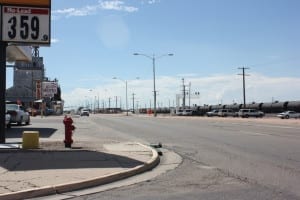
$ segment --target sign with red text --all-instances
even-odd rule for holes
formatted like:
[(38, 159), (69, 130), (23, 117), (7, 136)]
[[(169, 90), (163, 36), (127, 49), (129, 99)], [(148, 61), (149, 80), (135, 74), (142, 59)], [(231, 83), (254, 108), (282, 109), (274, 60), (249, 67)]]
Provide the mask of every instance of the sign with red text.
[(21, 5), (38, 6), (43, 6), (50, 7), (50, 5), (51, 1), (49, 0), (0, 0), (0, 4), (13, 5)]
[(42, 96), (45, 97), (53, 97), (56, 93), (57, 95), (57, 89), (58, 87), (57, 82), (42, 82)]
[(2, 41), (14, 43), (20, 43), (41, 44), (50, 44), (50, 8), (34, 7), (10, 6), (3, 5), (2, 8)]
[(41, 82), (42, 81), (38, 80), (36, 82), (36, 99), (41, 99), (42, 98), (42, 94), (41, 91), (42, 93), (41, 88)]

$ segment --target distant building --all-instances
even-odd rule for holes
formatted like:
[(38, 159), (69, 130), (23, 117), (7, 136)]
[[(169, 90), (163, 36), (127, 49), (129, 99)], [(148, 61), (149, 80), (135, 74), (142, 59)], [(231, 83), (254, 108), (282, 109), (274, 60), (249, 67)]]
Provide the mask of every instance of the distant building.
[(36, 58), (36, 62), (30, 62), (16, 61), (14, 66), (12, 67), (14, 68), (13, 72), (13, 86), (6, 91), (6, 100), (15, 102), (16, 101), (20, 101), (25, 104), (33, 102), (37, 99), (37, 95), (36, 90), (37, 82), (42, 82), (45, 78), (45, 71), (42, 57)]
[[(41, 102), (43, 102), (44, 109), (48, 108), (54, 110), (55, 114), (63, 114), (63, 102), (61, 98), (61, 90), (56, 79), (52, 81), (45, 77), (45, 70), (43, 62), (43, 57), (33, 57), (32, 62), (16, 61), (13, 67), (14, 68), (13, 72), (13, 87), (6, 89), (6, 100), (13, 102), (20, 102), (26, 107), (33, 107), (37, 109), (41, 109)], [(51, 96), (43, 96), (43, 90), (42, 86), (43, 82), (55, 82), (57, 86), (57, 93)]]

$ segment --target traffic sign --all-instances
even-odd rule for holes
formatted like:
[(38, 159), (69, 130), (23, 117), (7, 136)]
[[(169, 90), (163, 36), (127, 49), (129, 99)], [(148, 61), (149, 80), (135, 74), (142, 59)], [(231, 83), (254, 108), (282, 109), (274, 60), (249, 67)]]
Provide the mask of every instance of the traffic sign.
[(2, 5), (2, 41), (16, 43), (21, 43), (42, 44), (50, 44), (50, 16), (51, 8), (36, 7), (14, 6)]

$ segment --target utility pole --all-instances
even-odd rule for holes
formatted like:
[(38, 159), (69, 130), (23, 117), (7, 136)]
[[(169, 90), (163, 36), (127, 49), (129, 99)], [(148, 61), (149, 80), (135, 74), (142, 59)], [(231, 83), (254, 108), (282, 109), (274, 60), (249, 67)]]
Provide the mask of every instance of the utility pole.
[(119, 97), (115, 96), (115, 102), (116, 102), (115, 107), (117, 110), (117, 106), (118, 98)]
[(191, 105), (191, 82), (189, 82), (189, 95), (188, 93), (189, 97), (189, 108), (191, 108), (190, 103)]
[(120, 105), (120, 110), (122, 110), (123, 105), (122, 104), (122, 100), (120, 95), (119, 107)]
[(184, 78), (182, 78), (183, 86), (182, 84), (183, 88), (183, 101), (182, 106), (184, 110), (185, 107), (185, 103), (186, 97), (185, 99), (186, 90), (185, 89)]
[(132, 92), (133, 99), (132, 97), (133, 101), (133, 113), (134, 111), (134, 96), (137, 94), (133, 93)]
[(108, 109), (110, 109), (111, 105), (111, 97), (109, 97), (109, 104)]
[(242, 70), (242, 74), (238, 74), (238, 75), (242, 75), (243, 77), (243, 107), (246, 108), (246, 101), (245, 86), (245, 76), (250, 76), (247, 74), (245, 74), (245, 70), (249, 69), (251, 68), (241, 67), (237, 69), (241, 69)]
[(98, 108), (98, 113), (100, 110), (100, 105), (99, 98), (99, 94), (98, 92), (97, 98), (98, 104), (97, 102)]

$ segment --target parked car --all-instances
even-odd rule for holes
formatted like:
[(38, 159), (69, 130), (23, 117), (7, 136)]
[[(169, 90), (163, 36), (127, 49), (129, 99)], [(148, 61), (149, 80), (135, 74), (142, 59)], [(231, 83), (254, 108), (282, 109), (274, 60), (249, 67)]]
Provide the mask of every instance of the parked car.
[(238, 113), (238, 117), (239, 116), (243, 118), (254, 117), (263, 117), (264, 115), (264, 113), (255, 109), (240, 109)]
[(5, 124), (7, 128), (10, 128), (11, 126), (10, 121), (11, 117), (10, 114), (6, 113), (5, 118)]
[(238, 116), (237, 113), (230, 109), (220, 109), (218, 113), (218, 116), (221, 117), (225, 117), (229, 116), (236, 117)]
[(276, 116), (282, 119), (296, 118), (300, 118), (300, 113), (298, 113), (294, 111), (287, 111), (280, 113)]
[(216, 110), (211, 110), (213, 111), (206, 112), (207, 117), (218, 116), (218, 112), (220, 111)]
[(177, 116), (181, 116), (183, 114), (183, 110), (181, 109), (176, 109), (176, 114)]
[(85, 109), (82, 109), (80, 115), (81, 116), (89, 116), (89, 110)]
[(54, 114), (54, 110), (49, 108), (46, 108), (44, 111), (44, 115), (48, 116), (49, 115), (53, 115)]
[(17, 123), (18, 125), (22, 125), (20, 124), (25, 123), (27, 126), (30, 122), (30, 116), (28, 112), (26, 112), (24, 107), (20, 105), (16, 104), (6, 104), (6, 108), (7, 112), (11, 116), (10, 123)]
[(183, 116), (191, 116), (193, 114), (193, 110), (191, 109), (184, 109), (182, 113)]

